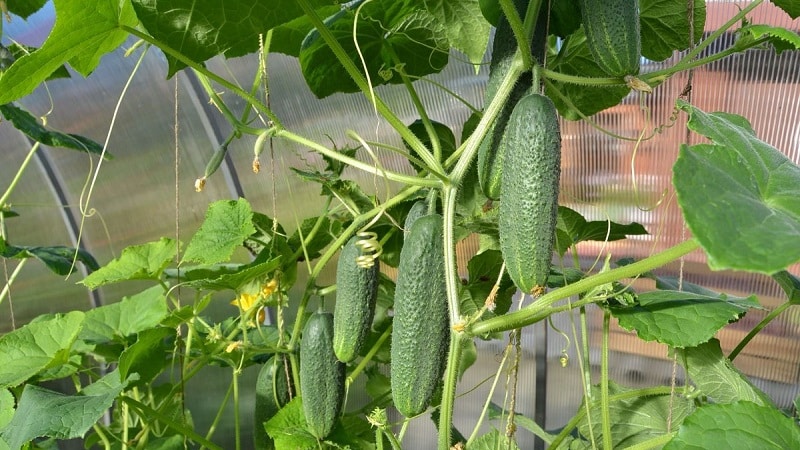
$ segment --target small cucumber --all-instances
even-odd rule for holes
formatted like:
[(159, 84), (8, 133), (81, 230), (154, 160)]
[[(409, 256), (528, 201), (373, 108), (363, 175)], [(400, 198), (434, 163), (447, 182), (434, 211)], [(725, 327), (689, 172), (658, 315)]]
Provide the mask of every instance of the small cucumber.
[(540, 294), (545, 287), (551, 264), (557, 214), (561, 151), (561, 139), (557, 112), (551, 100), (541, 94), (532, 94), (525, 97), (515, 106), (504, 134), (505, 150), (503, 173), (503, 195), (498, 214), (498, 224), (501, 250), (509, 275), (519, 289), (528, 294)]
[(391, 352), (391, 382), (393, 401), (397, 410), (407, 417), (413, 417), (425, 411), (430, 404), (434, 392), (442, 377), (449, 341), (449, 320), (446, 294), (443, 237), (443, 218), (436, 213), (416, 219), (401, 250), (395, 294)]
[(337, 292), (334, 312), (333, 343), (333, 349), (338, 360), (345, 363), (355, 360), (370, 330), (375, 310), (377, 295), (379, 268), (379, 260), (374, 260), (370, 268), (362, 268), (357, 264), (357, 260), (361, 254), (361, 250), (356, 244), (361, 238), (354, 236), (345, 245), (340, 253), (336, 272)]
[(333, 317), (331, 313), (323, 312), (316, 312), (310, 316), (304, 329), (300, 346), (300, 377), (302, 397), (302, 402), (308, 430), (311, 434), (319, 439), (326, 437), (332, 430), (337, 420), (343, 405), (345, 382), (345, 365), (337, 359), (332, 347), (333, 333)]
[(290, 382), (291, 378), (287, 373), (289, 372), (288, 359), (280, 354), (272, 357), (263, 364), (259, 371), (256, 382), (255, 391), (254, 430), (254, 449), (259, 450), (270, 450), (275, 449), (273, 439), (265, 432), (264, 423), (274, 416), (290, 399)]
[(413, 204), (406, 217), (404, 223), (404, 238), (407, 238), (409, 234), (414, 222), (418, 219), (426, 215), (428, 211), (428, 202), (425, 200), (419, 200)]
[(627, 75), (637, 75), (640, 69), (641, 45), (639, 7), (637, 0), (581, 0), (581, 13), (588, 46), (595, 60), (602, 69), (611, 76), (623, 77)]

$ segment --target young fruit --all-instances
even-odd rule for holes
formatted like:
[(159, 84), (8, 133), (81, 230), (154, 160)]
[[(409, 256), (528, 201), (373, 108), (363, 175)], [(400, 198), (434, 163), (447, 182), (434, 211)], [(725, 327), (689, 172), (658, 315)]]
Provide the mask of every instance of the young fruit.
[(551, 100), (543, 95), (531, 94), (521, 99), (512, 112), (506, 132), (503, 136), (505, 147), (503, 174), (503, 198), (500, 204), (498, 219), (500, 246), (509, 275), (519, 289), (528, 294), (535, 294), (544, 289), (549, 272), (553, 248), (557, 213), (560, 170), (560, 132), (557, 112)]
[(409, 234), (414, 222), (418, 219), (426, 215), (428, 211), (428, 202), (425, 200), (419, 200), (413, 204), (407, 215), (403, 225), (404, 233), (404, 238), (407, 238)]
[(309, 319), (304, 329), (300, 346), (300, 378), (302, 393), (302, 402), (308, 430), (315, 437), (322, 439), (331, 432), (340, 413), (343, 405), (345, 382), (345, 365), (337, 360), (332, 348), (333, 332), (333, 315), (326, 312), (315, 312)]
[(595, 60), (602, 69), (611, 76), (623, 77), (627, 75), (637, 75), (640, 69), (641, 47), (639, 7), (637, 0), (581, 0), (581, 13), (588, 46)]
[(259, 450), (274, 450), (274, 442), (264, 429), (264, 423), (274, 416), (290, 399), (290, 382), (291, 378), (289, 374), (288, 358), (281, 355), (275, 355), (262, 365), (257, 377), (255, 389), (254, 432), (254, 449)]
[(440, 215), (432, 214), (417, 219), (413, 224), (401, 251), (395, 293), (391, 353), (391, 383), (394, 405), (405, 417), (413, 417), (425, 411), (442, 376), (449, 340), (449, 320), (446, 294), (443, 237), (443, 220)]
[(361, 254), (361, 250), (356, 244), (361, 238), (355, 235), (344, 246), (339, 257), (336, 276), (337, 292), (333, 320), (333, 349), (338, 360), (345, 363), (353, 361), (358, 355), (371, 327), (374, 314), (377, 296), (379, 268), (379, 260), (374, 260), (370, 268), (362, 268), (357, 264), (357, 260)]

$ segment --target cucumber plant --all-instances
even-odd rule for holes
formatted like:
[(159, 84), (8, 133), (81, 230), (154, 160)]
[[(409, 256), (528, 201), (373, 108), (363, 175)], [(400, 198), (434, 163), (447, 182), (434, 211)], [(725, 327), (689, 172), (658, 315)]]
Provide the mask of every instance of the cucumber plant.
[[(561, 159), (560, 125), (620, 104), (633, 85), (641, 95), (673, 76), (751, 48), (798, 49), (800, 40), (792, 31), (750, 22), (757, 0), (732, 15), (718, 30), (703, 38), (704, 3), (679, 1), (469, 1), (452, 10), (424, 0), (376, 0), (331, 4), (309, 0), (279, 2), (278, 8), (250, 2), (102, 1), (92, 9), (56, 1), (57, 24), (41, 49), (5, 47), (0, 82), (0, 110), (7, 122), (40, 143), (102, 153), (100, 144), (45, 128), (15, 104), (69, 63), (81, 75), (95, 70), (101, 56), (131, 37), (165, 53), (169, 75), (191, 70), (232, 130), (198, 177), (199, 191), (245, 135), (254, 138), (257, 159), (270, 141), (299, 144), (321, 158), (319, 166), (294, 167), (293, 176), (320, 185), (324, 205), (317, 214), (291, 226), (254, 210), (246, 199), (215, 201), (185, 248), (176, 239), (162, 238), (130, 247), (100, 268), (86, 252), (76, 258), (95, 270), (80, 282), (89, 290), (131, 280), (152, 285), (140, 293), (92, 310), (45, 315), (0, 337), (0, 448), (35, 448), (47, 440), (82, 437), (89, 448), (240, 448), (249, 429), (257, 448), (411, 448), (407, 432), (414, 422), (434, 417), (438, 448), (516, 448), (516, 430), (526, 428), (553, 448), (762, 447), (768, 442), (789, 448), (800, 439), (797, 423), (730, 363), (766, 324), (797, 303), (798, 278), (786, 269), (800, 261), (795, 233), (800, 223), (795, 187), (800, 185), (800, 167), (759, 138), (745, 118), (726, 113), (706, 113), (682, 98), (673, 113), (688, 115), (687, 129), (707, 138), (710, 143), (682, 147), (674, 166), (674, 188), (692, 238), (640, 260), (588, 268), (581, 266), (577, 244), (587, 241), (610, 241), (647, 233), (642, 225), (591, 221), (558, 203)], [(519, 375), (523, 327), (575, 310), (575, 325), (586, 329), (585, 307), (598, 304), (604, 317), (600, 358), (579, 344), (584, 404), (562, 430), (552, 435), (521, 415), (513, 378)], [(258, 89), (270, 74), (266, 56), (273, 51), (296, 57), (309, 88), (316, 96), (360, 92), (404, 146), (370, 140), (350, 131), (345, 145), (321, 143), (283, 121)], [(785, 292), (788, 300), (750, 330), (727, 357), (713, 334), (759, 306), (754, 297), (737, 298), (662, 276), (658, 269), (702, 248), (712, 268), (768, 273)], [(628, 389), (609, 380), (608, 336), (611, 317), (643, 339), (668, 344), (692, 384)], [(422, 80), (458, 59), (481, 65), (492, 22), (497, 26), (484, 105), (468, 105), (474, 114), (461, 139), (426, 107), (446, 97), (468, 104), (464, 89), (420, 90)], [(490, 386), (508, 378), (506, 402), (454, 422), (463, 375), (475, 360), (476, 340), (505, 339), (510, 332)], [(8, 205), (30, 157), (0, 199), (0, 255), (10, 261), (38, 258), (59, 274), (69, 273), (73, 249), (14, 245), (5, 223), (19, 214)], [(210, 425), (203, 424), (183, 400), (199, 394), (187, 384), (219, 377), (221, 367), (228, 388)], [(238, 56), (258, 51), (260, 59), (249, 91), (204, 63), (215, 55)], [(416, 113), (412, 116), (392, 106), (378, 84), (401, 85)], [(715, 53), (710, 43), (739, 23), (735, 46)], [(476, 236), (482, 248), (462, 261), (456, 259), (455, 247)], [(632, 277), (653, 277), (656, 290), (636, 293), (628, 284)], [(344, 176), (346, 168), (365, 172), (376, 182), (363, 186)], [(75, 392), (57, 393), (40, 385), (51, 380), (68, 380)], [(734, 430), (743, 422), (763, 425), (711, 441), (719, 429)], [(663, 59), (685, 50), (656, 71), (640, 65), (643, 58)], [(27, 18), (31, 5), (0, 2), (12, 14)], [(229, 419), (235, 434), (231, 443), (217, 433)], [(245, 398), (252, 401), (253, 420), (240, 420)], [(774, 2), (796, 19), (800, 12), (792, 2)], [(228, 103), (235, 95), (247, 106), (238, 116)], [(0, 296), (2, 302), (22, 265), (17, 264)], [(253, 397), (244, 389), (247, 373), (253, 373)], [(594, 363), (601, 367), (597, 381), (587, 375)], [(631, 427), (630, 414), (646, 418)], [(389, 164), (385, 152), (405, 164)], [(336, 269), (335, 283), (322, 275)], [(219, 304), (219, 293), (234, 301)], [(294, 207), (283, 200), (274, 209)], [(517, 289), (523, 297), (512, 309)], [(211, 309), (226, 310), (222, 320)]]

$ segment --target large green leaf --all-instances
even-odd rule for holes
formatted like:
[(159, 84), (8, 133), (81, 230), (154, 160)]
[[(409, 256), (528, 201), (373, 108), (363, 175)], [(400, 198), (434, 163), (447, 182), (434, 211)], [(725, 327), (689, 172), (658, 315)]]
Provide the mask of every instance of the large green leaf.
[(15, 399), (13, 395), (10, 390), (3, 388), (5, 389), (0, 389), (0, 429), (6, 426), (11, 420), (14, 414), (15, 408)]
[(446, 35), (450, 43), (450, 46), (464, 52), (472, 64), (479, 64), (482, 60), (485, 53), (489, 37), (490, 25), (482, 16), (478, 0), (423, 0), (427, 9), (444, 27)]
[(759, 24), (751, 24), (743, 27), (737, 30), (737, 39), (734, 45), (735, 49), (745, 50), (753, 45), (757, 39), (766, 38), (774, 49), (776, 54), (789, 50), (796, 50), (800, 49), (800, 36), (795, 32), (785, 28)]
[(85, 341), (93, 343), (104, 343), (114, 340), (124, 341), (128, 337), (156, 326), (168, 315), (168, 308), (162, 286), (154, 286), (133, 296), (116, 303), (95, 308), (86, 312), (86, 316), (80, 338)]
[(99, 269), (99, 265), (91, 254), (84, 250), (61, 246), (40, 247), (38, 246), (14, 246), (3, 241), (0, 245), (0, 257), (23, 259), (32, 257), (37, 259), (44, 263), (46, 267), (56, 274), (65, 276), (71, 274), (75, 268), (73, 262), (81, 262), (91, 270), (95, 270)]
[(175, 345), (167, 342), (173, 340), (176, 333), (176, 328), (159, 327), (146, 329), (138, 334), (136, 342), (120, 354), (119, 369), (122, 377), (126, 378), (131, 374), (136, 373), (139, 378), (138, 383), (149, 383), (160, 374), (170, 361), (169, 351)]
[(800, 429), (794, 421), (773, 407), (761, 406), (751, 402), (742, 401), (731, 404), (710, 404), (698, 408), (684, 420), (673, 439), (665, 446), (663, 450), (706, 449), (794, 449), (800, 441)]
[[(227, 57), (241, 56), (259, 50), (259, 36), (270, 29), (291, 21), (303, 15), (302, 9), (296, 0), (273, 0), (267, 1), (237, 0), (209, 0), (203, 1), (187, 0), (160, 1), (156, 0), (132, 0), (134, 8), (143, 25), (152, 36), (196, 62), (202, 62), (214, 56), (223, 54)], [(169, 77), (186, 66), (168, 55)], [(310, 5), (315, 8), (337, 4), (335, 0), (307, 0)]]
[[(346, 10), (328, 23), (329, 30), (355, 65), (363, 72), (363, 64), (358, 51), (367, 67), (367, 72), (373, 86), (392, 83), (401, 83), (402, 79), (394, 70), (400, 70), (412, 76), (422, 76), (441, 71), (448, 61), (449, 44), (446, 39), (443, 25), (427, 11), (418, 7), (417, 2), (410, 0), (374, 0), (363, 5), (359, 12), (355, 37), (358, 44), (358, 50), (354, 41), (355, 10)], [(336, 92), (357, 92), (359, 88), (336, 58), (333, 52), (317, 33), (305, 41), (300, 53), (301, 69), (312, 92), (321, 99)]]
[[(296, 57), (300, 55), (301, 44), (305, 38), (314, 28), (310, 20), (307, 16), (300, 16), (273, 29), (272, 41), (270, 47), (270, 52), (282, 53), (287, 55)], [(333, 15), (342, 8), (339, 6), (328, 6), (315, 10), (320, 17), (327, 17)]]
[[(4, 70), (9, 67), (16, 60), (38, 49), (35, 47), (29, 46), (18, 43), (13, 43), (6, 48), (11, 53), (11, 57), (9, 58), (7, 53), (3, 55), (3, 60), (0, 64), (1, 70)], [(61, 78), (70, 78), (71, 76), (66, 66), (67, 65), (62, 65), (53, 72), (46, 80), (49, 80)]]
[[(614, 399), (616, 395), (622, 396), (632, 390), (610, 382), (609, 389), (611, 399), (608, 413), (610, 418), (613, 448), (625, 448), (668, 433), (670, 427), (681, 423), (693, 408), (692, 401), (684, 397), (676, 395), (673, 399), (665, 395), (660, 396), (638, 397)], [(602, 416), (599, 402), (595, 402), (590, 409), (592, 415), (582, 415), (578, 428), (581, 435), (585, 437), (594, 436), (596, 441), (601, 442), (603, 432), (600, 418)], [(600, 398), (599, 386), (592, 386), (592, 396), (595, 400)], [(578, 411), (585, 411), (585, 406), (581, 405)], [(592, 431), (590, 435), (590, 426)]]
[(69, 350), (77, 337), (84, 319), (84, 312), (74, 311), (67, 314), (32, 322), (0, 337), (0, 388), (7, 387), (14, 387), (43, 370), (65, 363), (69, 356)]
[[(547, 80), (546, 91), (548, 97), (553, 101), (561, 115), (567, 120), (581, 120), (581, 115), (590, 116), (605, 109), (616, 105), (627, 95), (630, 90), (627, 86), (611, 87), (606, 86), (596, 87), (579, 85), (551, 80)], [(566, 74), (587, 77), (604, 77), (608, 76), (595, 60), (586, 44), (586, 37), (582, 27), (566, 39), (557, 56), (548, 60), (548, 68), (554, 71)]]
[(743, 400), (749, 401), (766, 406), (774, 406), (770, 399), (737, 370), (730, 361), (723, 354), (718, 339), (713, 339), (708, 342), (695, 347), (677, 350), (680, 356), (677, 360), (684, 366), (688, 373), (689, 377), (702, 394), (709, 396), (715, 403), (731, 403)]
[[(672, 56), (674, 51), (681, 51), (689, 48), (689, 31), (688, 10), (689, 2), (677, 2), (673, 0), (639, 0), (640, 14), (642, 50), (643, 56), (654, 61), (661, 61)], [(695, 42), (701, 40), (705, 27), (706, 11), (705, 0), (694, 0), (694, 8), (693, 15)]]
[(311, 449), (319, 447), (316, 438), (307, 431), (307, 425), (303, 410), (301, 397), (296, 397), (278, 411), (271, 419), (266, 422), (265, 427), (267, 432), (275, 441), (276, 448)]
[(757, 138), (749, 122), (741, 116), (725, 113), (706, 113), (682, 101), (677, 102), (678, 107), (689, 113), (689, 128), (709, 138), (713, 143), (682, 147), (677, 161), (674, 166), (674, 185), (688, 227), (707, 253), (710, 267), (715, 270), (734, 269), (773, 274), (800, 260), (800, 182), (800, 168), (775, 148)]
[(256, 232), (253, 222), (253, 212), (248, 201), (242, 198), (236, 200), (218, 201), (211, 204), (208, 209), (203, 223), (195, 234), (187, 247), (183, 262), (192, 261), (203, 264), (215, 264), (229, 260), (235, 249), (241, 245), (247, 237)]
[(82, 437), (112, 405), (115, 398), (124, 390), (126, 383), (119, 383), (119, 372), (115, 370), (93, 384), (86, 387), (82, 393), (77, 395), (66, 395), (45, 389), (35, 385), (26, 385), (21, 396), (17, 410), (11, 422), (0, 432), (11, 448), (17, 449), (23, 444), (38, 437), (50, 437), (60, 439), (68, 439)]
[(633, 306), (615, 305), (610, 306), (612, 315), (618, 318), (620, 327), (630, 330), (635, 330), (640, 338), (647, 341), (657, 341), (675, 347), (692, 347), (708, 341), (720, 329), (729, 323), (738, 320), (749, 308), (760, 307), (753, 296), (746, 299), (727, 298), (724, 294), (717, 297), (687, 292), (658, 290), (639, 294), (637, 304)]
[[(237, 290), (242, 286), (247, 283), (260, 278), (278, 268), (282, 259), (278, 257), (262, 263), (258, 262), (244, 265), (223, 265), (183, 270), (179, 271), (181, 284), (200, 290)], [(174, 270), (167, 270), (169, 276), (177, 277), (178, 272)]]
[(175, 240), (167, 238), (162, 238), (158, 241), (129, 247), (124, 249), (121, 256), (86, 277), (81, 283), (91, 289), (95, 289), (100, 286), (121, 281), (142, 279), (157, 280), (165, 268), (175, 257), (178, 247)]
[(800, 304), (800, 278), (797, 277), (786, 271), (782, 271), (773, 275), (773, 279), (778, 283), (786, 294), (789, 302), (795, 305)]
[(6, 104), (29, 94), (63, 64), (67, 62), (82, 75), (87, 76), (95, 69), (103, 55), (114, 50), (127, 38), (128, 34), (120, 29), (120, 25), (136, 26), (137, 20), (129, 2), (116, 0), (96, 0), (89, 8), (82, 0), (53, 0), (56, 12), (56, 22), (45, 43), (36, 51), (20, 58), (0, 76), (0, 104)]

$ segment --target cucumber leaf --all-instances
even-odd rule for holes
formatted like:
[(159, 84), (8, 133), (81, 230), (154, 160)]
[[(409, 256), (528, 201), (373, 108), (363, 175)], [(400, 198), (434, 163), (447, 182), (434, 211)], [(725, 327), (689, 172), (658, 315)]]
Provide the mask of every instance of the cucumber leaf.
[(307, 431), (307, 425), (304, 414), (301, 397), (296, 397), (285, 405), (269, 420), (265, 424), (266, 431), (275, 442), (275, 448), (313, 449), (318, 447), (317, 439)]
[[(272, 0), (268, 2), (255, 2), (248, 0), (203, 1), (187, 0), (160, 1), (156, 0), (132, 0), (133, 6), (142, 24), (152, 36), (195, 62), (203, 62), (217, 55), (224, 55), (230, 58), (244, 55), (259, 50), (259, 35), (270, 29), (291, 21), (303, 15), (303, 10), (295, 0)], [(168, 78), (186, 66), (172, 56), (167, 55), (168, 67)], [(332, 5), (332, 0), (307, 0), (313, 9)]]
[(103, 146), (93, 140), (74, 134), (67, 134), (52, 130), (40, 124), (30, 113), (19, 107), (10, 103), (8, 104), (0, 105), (0, 113), (5, 119), (9, 121), (20, 131), (33, 140), (52, 147), (62, 147), (86, 152), (96, 154), (102, 154)]
[(129, 337), (158, 325), (169, 314), (163, 288), (159, 286), (154, 286), (130, 297), (125, 297), (119, 302), (95, 308), (86, 312), (84, 324), (79, 337), (86, 342), (99, 344), (117, 340), (124, 342)]
[(732, 269), (773, 274), (800, 260), (800, 183), (800, 168), (774, 147), (758, 139), (748, 121), (740, 116), (721, 112), (706, 113), (679, 99), (677, 106), (689, 114), (688, 128), (710, 139), (713, 143), (682, 147), (673, 169), (673, 181), (687, 225), (708, 256), (708, 264), (713, 270)]
[(68, 439), (82, 437), (112, 405), (115, 399), (127, 386), (127, 382), (121, 383), (119, 371), (115, 370), (93, 384), (86, 387), (80, 395), (66, 395), (45, 389), (35, 385), (26, 385), (22, 393), (16, 413), (10, 423), (0, 432), (11, 448), (19, 448), (25, 443), (39, 437), (50, 437), (60, 439)]
[[(418, 7), (418, 2), (411, 0), (372, 0), (359, 9), (356, 32), (354, 37), (355, 10), (345, 10), (327, 23), (330, 32), (344, 50), (354, 65), (363, 73), (365, 63), (372, 86), (402, 83), (402, 79), (394, 70), (400, 70), (411, 76), (422, 76), (441, 71), (448, 62), (449, 48), (443, 25), (427, 11)], [(360, 90), (322, 37), (306, 39), (302, 45), (299, 58), (302, 72), (311, 90), (317, 97), (322, 98), (337, 92), (356, 92)], [(364, 64), (359, 56), (354, 40), (357, 42)]]
[(587, 241), (613, 241), (620, 240), (632, 235), (644, 235), (648, 234), (644, 227), (639, 223), (621, 224), (610, 221), (588, 221), (579, 213), (567, 207), (559, 206), (558, 210), (556, 247), (560, 255), (564, 255), (568, 248), (580, 242)]
[[(10, 59), (7, 54), (5, 54), (3, 63), (7, 63), (9, 66), (16, 60), (37, 50), (37, 48), (20, 44), (21, 43), (11, 43), (6, 49), (11, 55)], [(70, 78), (71, 76), (66, 66), (67, 65), (62, 65), (51, 74), (46, 80), (50, 80), (60, 78)], [(4, 70), (8, 67), (1, 67), (0, 71)], [(0, 49), (3, 48), (1, 45)]]
[[(300, 55), (301, 44), (305, 37), (315, 29), (310, 20), (307, 16), (302, 15), (296, 18), (274, 28), (273, 29), (272, 41), (270, 45), (270, 52), (274, 52), (296, 57)], [(321, 17), (329, 17), (342, 9), (338, 4), (331, 6), (327, 6), (316, 9), (316, 13)]]
[(759, 306), (754, 296), (743, 299), (728, 298), (723, 294), (719, 296), (712, 296), (680, 291), (659, 291), (639, 293), (636, 304), (632, 306), (614, 304), (610, 305), (610, 311), (619, 321), (620, 326), (628, 330), (635, 330), (640, 338), (646, 341), (657, 341), (675, 347), (692, 347), (708, 341), (720, 329), (729, 323), (737, 321), (751, 308)]
[(676, 350), (680, 357), (676, 359), (683, 365), (692, 381), (702, 394), (709, 396), (715, 403), (732, 403), (743, 400), (750, 401), (763, 406), (774, 406), (769, 397), (757, 388), (743, 375), (735, 368), (730, 360), (723, 355), (719, 342), (716, 338), (695, 347)]
[(91, 289), (95, 289), (100, 286), (121, 281), (134, 280), (157, 280), (165, 268), (175, 257), (178, 247), (177, 242), (168, 238), (161, 238), (161, 240), (140, 245), (131, 246), (123, 250), (121, 256), (84, 278), (80, 283)]
[(10, 390), (4, 388), (0, 390), (0, 430), (4, 427), (9, 423), (13, 416), (15, 409), (15, 399), (13, 395)]
[(700, 448), (783, 449), (795, 448), (800, 440), (800, 429), (793, 420), (774, 408), (744, 401), (731, 404), (710, 404), (699, 407), (683, 421), (674, 438), (664, 446), (664, 450), (696, 449)]
[(79, 334), (84, 318), (84, 312), (74, 311), (64, 315), (59, 315), (34, 321), (0, 337), (0, 388), (16, 386), (45, 369), (57, 366), (67, 361), (69, 354), (69, 350)]
[(777, 55), (786, 50), (795, 50), (800, 49), (800, 35), (793, 31), (783, 28), (760, 24), (755, 25), (751, 24), (743, 27), (737, 31), (737, 39), (734, 46), (743, 50), (749, 48), (749, 44), (758, 39), (766, 37), (774, 49)]
[(83, 263), (88, 268), (92, 270), (99, 270), (99, 265), (92, 255), (84, 250), (61, 246), (40, 247), (38, 246), (13, 246), (0, 239), (0, 257), (23, 259), (32, 257), (37, 259), (44, 263), (47, 268), (56, 274), (64, 276), (71, 274), (74, 270), (73, 260)]
[(485, 53), (489, 37), (490, 25), (483, 17), (478, 0), (423, 0), (427, 11), (440, 23), (444, 25), (445, 34), (449, 42), (450, 46), (464, 53), (472, 64), (480, 64)]
[(15, 0), (11, 1), (7, 1), (6, 4), (9, 12), (22, 18), (26, 19), (33, 14), (40, 10), (47, 2), (47, 0)]
[(470, 450), (493, 450), (497, 449), (512, 450), (519, 450), (519, 448), (514, 440), (509, 441), (509, 439), (506, 435), (495, 428), (492, 428), (492, 430), (476, 438), (470, 446)]
[(782, 271), (773, 275), (773, 279), (777, 282), (786, 294), (789, 302), (795, 305), (800, 304), (800, 278), (797, 277), (786, 271)]
[(774, 4), (786, 12), (793, 19), (797, 19), (800, 15), (800, 1), (796, 0), (771, 0), (773, 4)]
[(103, 55), (114, 50), (128, 37), (128, 33), (120, 29), (120, 25), (136, 26), (137, 20), (130, 3), (116, 0), (99, 0), (92, 3), (92, 7), (86, 7), (85, 2), (74, 0), (53, 0), (56, 12), (56, 22), (49, 36), (42, 46), (34, 52), (19, 58), (0, 76), (0, 104), (9, 103), (29, 94), (54, 72), (67, 62), (83, 76), (87, 76), (95, 69)]
[(241, 246), (246, 239), (256, 232), (253, 222), (253, 212), (249, 203), (246, 199), (241, 198), (237, 200), (223, 200), (212, 203), (208, 208), (204, 222), (192, 238), (183, 257), (183, 262), (193, 261), (203, 264), (215, 264), (228, 261), (237, 247)]
[[(681, 51), (689, 48), (689, 36), (688, 8), (689, 2), (677, 2), (673, 0), (639, 0), (640, 12), (642, 51), (644, 57), (654, 61), (662, 61), (672, 56), (674, 51)], [(695, 42), (701, 40), (705, 28), (706, 10), (705, 0), (694, 0), (694, 8), (693, 15)]]

